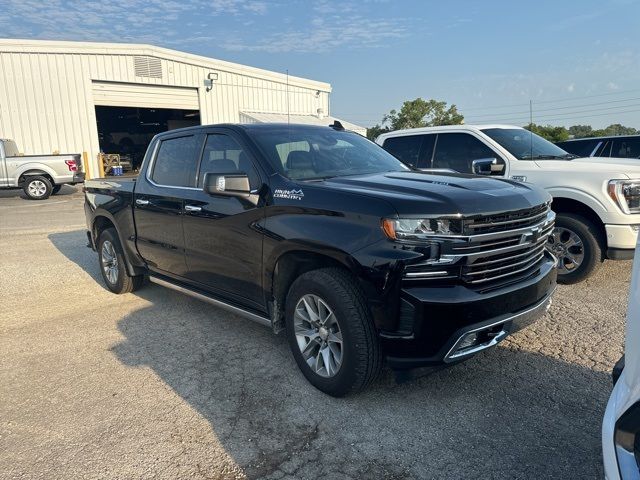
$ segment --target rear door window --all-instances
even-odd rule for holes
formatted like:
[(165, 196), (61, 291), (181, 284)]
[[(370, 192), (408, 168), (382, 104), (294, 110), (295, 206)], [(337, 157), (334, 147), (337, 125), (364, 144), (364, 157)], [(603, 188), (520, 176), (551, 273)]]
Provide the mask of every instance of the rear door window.
[(640, 137), (632, 137), (628, 138), (614, 139), (612, 143), (611, 155), (609, 155), (613, 157), (626, 158), (640, 158)]
[(607, 140), (601, 140), (599, 145), (597, 147), (594, 154), (592, 155), (595, 157), (608, 157), (610, 156), (611, 148), (611, 141)]
[(409, 135), (407, 136), (403, 136), (387, 138), (382, 145), (385, 150), (404, 163), (414, 166), (418, 166), (421, 148), (423, 141), (423, 135)]
[(167, 139), (161, 141), (154, 163), (151, 178), (154, 182), (162, 186), (185, 187), (195, 187), (195, 178), (197, 159), (196, 153), (197, 147), (197, 137), (193, 135)]

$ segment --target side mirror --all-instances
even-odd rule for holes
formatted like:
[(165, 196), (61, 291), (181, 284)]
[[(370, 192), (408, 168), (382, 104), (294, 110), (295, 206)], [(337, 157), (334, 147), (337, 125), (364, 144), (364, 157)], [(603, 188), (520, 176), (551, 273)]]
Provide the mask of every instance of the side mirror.
[(479, 175), (491, 175), (493, 170), (493, 166), (498, 164), (497, 158), (484, 158), (482, 159), (477, 159), (472, 161), (472, 170), (474, 174)]
[(203, 188), (204, 192), (210, 195), (228, 196), (237, 197), (248, 197), (251, 192), (249, 178), (245, 173), (206, 173), (204, 177)]

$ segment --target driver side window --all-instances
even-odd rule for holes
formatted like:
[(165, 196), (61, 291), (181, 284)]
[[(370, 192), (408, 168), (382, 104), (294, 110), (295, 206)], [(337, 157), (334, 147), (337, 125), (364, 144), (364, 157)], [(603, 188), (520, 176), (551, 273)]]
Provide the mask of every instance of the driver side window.
[(433, 168), (444, 168), (454, 170), (458, 172), (472, 174), (473, 172), (472, 164), (473, 160), (495, 158), (499, 161), (497, 165), (492, 166), (492, 175), (503, 175), (505, 167), (505, 162), (498, 154), (480, 140), (469, 134), (465, 133), (442, 133), (438, 135), (433, 160)]
[(224, 134), (209, 134), (206, 141), (200, 166), (198, 180), (198, 187), (202, 189), (205, 173), (232, 174), (245, 173), (249, 178), (249, 182), (252, 189), (257, 189), (260, 185), (260, 178), (251, 160), (240, 144), (233, 138)]

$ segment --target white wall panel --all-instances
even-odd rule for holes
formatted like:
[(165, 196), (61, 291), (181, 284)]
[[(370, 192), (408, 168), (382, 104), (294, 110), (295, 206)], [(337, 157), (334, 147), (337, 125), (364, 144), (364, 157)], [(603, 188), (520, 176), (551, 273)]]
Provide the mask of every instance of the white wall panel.
[[(287, 113), (287, 106), (292, 114), (315, 114), (320, 107), (329, 115), (330, 84), (293, 77), (288, 77), (278, 73), (155, 47), (140, 45), (0, 39), (0, 136), (15, 139), (21, 152), (27, 154), (60, 152), (65, 153), (87, 152), (91, 160), (90, 175), (97, 175), (98, 138), (94, 104), (106, 104), (107, 100), (93, 87), (101, 82), (130, 83), (128, 105), (155, 96), (169, 108), (200, 108), (202, 124), (241, 121), (240, 111)], [(141, 77), (134, 74), (134, 60), (135, 56), (150, 56), (161, 61), (162, 78)], [(205, 92), (204, 81), (210, 71), (219, 76), (210, 92)], [(178, 101), (179, 93), (189, 92)]]
[(199, 110), (198, 90), (194, 88), (157, 85), (148, 85), (129, 83), (92, 81), (92, 92), (95, 105), (149, 108), (157, 108)]

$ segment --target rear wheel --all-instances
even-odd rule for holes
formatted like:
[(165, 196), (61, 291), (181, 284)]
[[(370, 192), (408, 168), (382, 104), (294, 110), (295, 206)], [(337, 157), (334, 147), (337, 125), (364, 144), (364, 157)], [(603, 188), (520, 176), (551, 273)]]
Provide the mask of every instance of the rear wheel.
[(287, 296), (286, 309), (286, 331), (291, 350), (298, 366), (309, 382), (324, 393), (338, 397), (362, 390), (368, 386), (379, 374), (382, 364), (382, 355), (377, 335), (363, 295), (350, 275), (345, 271), (333, 267), (303, 273), (292, 285)]
[(102, 276), (109, 290), (117, 294), (128, 293), (136, 290), (142, 286), (144, 282), (144, 276), (131, 276), (127, 273), (123, 250), (116, 232), (114, 228), (108, 228), (101, 233), (98, 240), (98, 253)]
[(28, 176), (23, 186), (23, 190), (27, 197), (34, 200), (43, 200), (48, 198), (52, 192), (52, 185), (49, 179), (43, 176)]
[(595, 272), (602, 261), (602, 251), (600, 246), (598, 230), (594, 224), (586, 218), (578, 215), (566, 213), (558, 213), (556, 218), (555, 227), (548, 241), (547, 249), (558, 258), (558, 282), (565, 284), (574, 284), (582, 281)]

